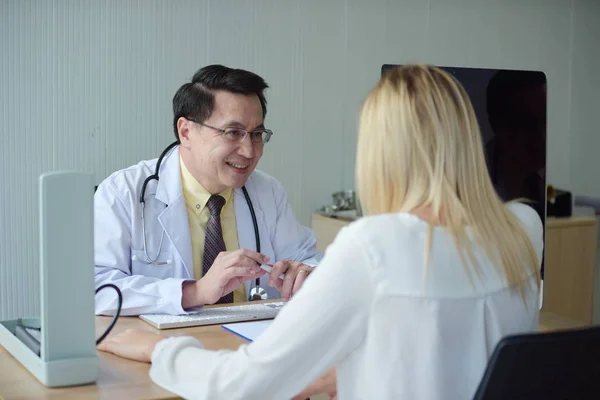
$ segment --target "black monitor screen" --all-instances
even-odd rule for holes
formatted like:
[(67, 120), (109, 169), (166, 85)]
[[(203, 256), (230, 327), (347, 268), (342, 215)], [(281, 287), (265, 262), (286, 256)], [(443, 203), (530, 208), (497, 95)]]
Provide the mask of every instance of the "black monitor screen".
[[(461, 84), (468, 94), (473, 105), (481, 131), (490, 176), (498, 194), (505, 201), (521, 198), (525, 198), (531, 201), (531, 206), (536, 209), (545, 226), (546, 202), (546, 79), (545, 73), (538, 71), (510, 70), (452, 67), (439, 67), (453, 75)], [(382, 66), (381, 74), (398, 65), (386, 64)]]

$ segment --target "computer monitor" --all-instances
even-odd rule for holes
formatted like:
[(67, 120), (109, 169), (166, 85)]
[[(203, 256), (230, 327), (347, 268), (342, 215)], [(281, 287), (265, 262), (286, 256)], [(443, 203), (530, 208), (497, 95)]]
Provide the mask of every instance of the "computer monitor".
[[(546, 117), (547, 113), (546, 76), (540, 71), (493, 69), (438, 66), (453, 75), (464, 88), (469, 96), (474, 108), (481, 131), (489, 174), (499, 196), (506, 201), (522, 198), (528, 199), (532, 207), (537, 211), (545, 227), (546, 205)], [(382, 75), (390, 69), (400, 65), (384, 64), (381, 70)], [(542, 276), (544, 271), (542, 262)]]

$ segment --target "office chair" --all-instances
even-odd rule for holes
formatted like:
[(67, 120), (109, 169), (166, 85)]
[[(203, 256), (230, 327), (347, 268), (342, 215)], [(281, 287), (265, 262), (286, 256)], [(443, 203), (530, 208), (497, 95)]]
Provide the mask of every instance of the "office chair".
[(519, 399), (570, 400), (600, 399), (600, 327), (555, 332), (517, 335), (506, 337), (499, 342), (492, 355), (474, 398), (476, 400)]

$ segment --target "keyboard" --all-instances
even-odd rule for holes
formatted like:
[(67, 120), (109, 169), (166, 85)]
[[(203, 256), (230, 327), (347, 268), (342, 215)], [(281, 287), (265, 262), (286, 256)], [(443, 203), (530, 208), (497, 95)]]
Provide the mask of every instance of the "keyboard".
[(272, 302), (268, 303), (254, 303), (238, 305), (217, 307), (210, 307), (204, 308), (198, 312), (186, 315), (144, 314), (138, 316), (144, 321), (158, 329), (167, 329), (209, 325), (258, 320), (273, 319), (284, 305), (286, 302)]

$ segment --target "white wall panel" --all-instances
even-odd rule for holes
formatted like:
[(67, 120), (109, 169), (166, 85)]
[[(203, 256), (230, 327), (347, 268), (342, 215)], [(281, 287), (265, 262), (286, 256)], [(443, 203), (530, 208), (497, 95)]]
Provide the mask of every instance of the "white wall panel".
[(578, 193), (600, 197), (600, 166), (598, 162), (600, 146), (600, 78), (600, 2), (596, 0), (576, 0), (573, 19), (572, 54), (570, 58), (572, 71), (571, 75), (572, 87), (570, 99), (570, 128), (566, 133), (572, 144), (570, 148), (570, 162), (571, 178), (569, 188), (574, 190)]

